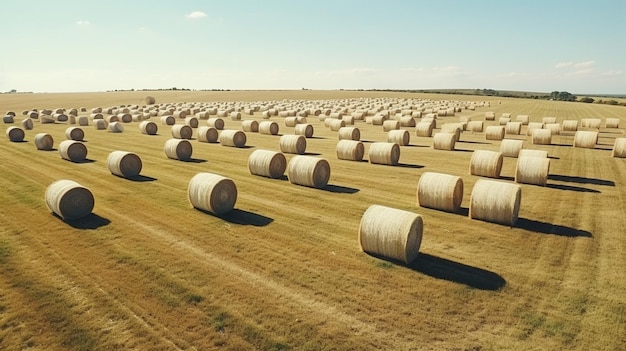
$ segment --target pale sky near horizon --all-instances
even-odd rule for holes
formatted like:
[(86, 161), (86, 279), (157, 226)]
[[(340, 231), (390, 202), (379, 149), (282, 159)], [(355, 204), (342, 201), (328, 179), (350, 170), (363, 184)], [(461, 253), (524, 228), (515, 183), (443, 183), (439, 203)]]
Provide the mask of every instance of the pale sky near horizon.
[(368, 0), (300, 0), (197, 0), (157, 1), (21, 0), (0, 2), (0, 51), (0, 91), (69, 92), (167, 88), (206, 89), (485, 89), (549, 92), (555, 90), (581, 94), (626, 94), (626, 0), (577, 1), (553, 0), (498, 1), (494, 0)]

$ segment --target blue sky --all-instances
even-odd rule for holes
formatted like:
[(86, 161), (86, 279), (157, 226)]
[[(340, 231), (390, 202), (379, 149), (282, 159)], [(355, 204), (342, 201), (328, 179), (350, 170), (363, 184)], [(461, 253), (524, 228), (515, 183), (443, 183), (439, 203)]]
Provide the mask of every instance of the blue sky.
[(492, 0), (408, 0), (364, 1), (342, 0), (289, 1), (285, 0), (157, 1), (20, 0), (0, 2), (0, 32), (0, 91), (62, 92), (160, 88), (223, 89), (414, 89), (457, 88), (538, 91), (547, 92), (555, 90), (580, 93), (626, 94), (626, 0), (575, 1), (553, 0), (500, 1)]

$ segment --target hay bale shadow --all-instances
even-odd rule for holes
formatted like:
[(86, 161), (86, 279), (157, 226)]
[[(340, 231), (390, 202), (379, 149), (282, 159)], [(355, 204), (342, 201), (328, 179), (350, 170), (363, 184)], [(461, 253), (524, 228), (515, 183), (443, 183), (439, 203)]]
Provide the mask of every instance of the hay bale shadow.
[(547, 179), (565, 182), (577, 183), (582, 184), (590, 184), (606, 186), (615, 186), (615, 182), (607, 180), (592, 178), (581, 177), (575, 176), (560, 175), (556, 174), (550, 174)]
[(595, 193), (601, 193), (600, 191), (593, 189), (586, 188), (582, 187), (568, 185), (558, 184), (546, 184), (546, 187), (549, 188), (561, 190), (578, 192)]
[(204, 163), (208, 161), (205, 159), (189, 158), (191, 159), (183, 160), (179, 160), (183, 162), (194, 163)]
[(75, 161), (67, 160), (70, 162), (78, 164), (94, 163), (97, 161), (93, 159), (90, 159), (86, 158), (86, 159)]
[(63, 221), (72, 227), (76, 229), (89, 230), (93, 230), (108, 225), (111, 221), (98, 215), (94, 213), (91, 213), (88, 215), (79, 219), (71, 220), (63, 220), (61, 217), (54, 213), (52, 213), (53, 216)]
[[(275, 220), (272, 218), (255, 213), (239, 209), (234, 209), (222, 215), (213, 215), (216, 217), (224, 220), (232, 224), (245, 225), (250, 225), (258, 227), (267, 226)], [(201, 211), (207, 213), (212, 214), (205, 211)]]
[(395, 166), (398, 167), (404, 168), (419, 169), (424, 168), (424, 166), (422, 165), (413, 164), (403, 163), (399, 163)]
[(155, 181), (158, 179), (151, 177), (142, 175), (138, 175), (134, 177), (126, 178), (128, 179), (135, 182), (150, 182)]
[(555, 235), (567, 237), (582, 237), (593, 238), (592, 233), (588, 231), (565, 226), (543, 222), (529, 219), (525, 218), (518, 218), (515, 227), (539, 233)]
[(360, 190), (356, 188), (347, 187), (335, 185), (328, 184), (327, 186), (322, 189), (333, 193), (340, 193), (353, 194), (359, 192)]

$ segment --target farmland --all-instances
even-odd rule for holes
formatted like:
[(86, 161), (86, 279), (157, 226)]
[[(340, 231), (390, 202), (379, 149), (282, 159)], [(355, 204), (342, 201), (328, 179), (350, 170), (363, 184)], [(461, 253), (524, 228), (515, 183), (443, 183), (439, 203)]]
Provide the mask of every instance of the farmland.
[[(447, 350), (554, 349), (603, 350), (620, 349), (626, 341), (626, 237), (626, 160), (610, 157), (613, 143), (626, 125), (626, 108), (618, 106), (484, 97), (378, 92), (322, 91), (236, 91), (228, 92), (166, 91), (150, 93), (158, 103), (236, 103), (240, 105), (274, 102), (320, 101), (361, 103), (378, 99), (414, 99), (484, 101), (490, 105), (439, 118), (437, 123), (456, 122), (463, 116), (482, 121), (486, 111), (529, 115), (532, 122), (547, 116), (563, 119), (619, 118), (621, 129), (602, 129), (595, 149), (573, 148), (573, 133), (552, 136), (552, 145), (533, 145), (525, 132), (511, 137), (525, 140), (524, 148), (547, 150), (551, 161), (547, 187), (523, 184), (518, 223), (512, 227), (470, 219), (467, 215), (472, 187), (479, 178), (468, 173), (472, 150), (500, 150), (500, 141), (485, 140), (484, 133), (464, 131), (454, 151), (432, 150), (432, 138), (416, 136), (412, 127), (410, 145), (401, 147), (400, 163), (396, 167), (336, 159), (337, 136), (313, 115), (306, 120), (314, 126), (314, 137), (307, 139), (307, 154), (327, 159), (331, 167), (330, 183), (324, 190), (294, 185), (287, 178), (273, 179), (250, 175), (247, 157), (256, 149), (278, 150), (279, 136), (247, 133), (246, 148), (235, 148), (191, 140), (194, 152), (189, 163), (166, 158), (162, 145), (171, 138), (170, 127), (159, 123), (158, 135), (140, 134), (137, 121), (125, 124), (123, 134), (84, 126), (87, 162), (74, 163), (60, 159), (57, 151), (40, 151), (32, 144), (35, 133), (51, 133), (56, 147), (64, 138), (68, 123), (36, 124), (21, 143), (0, 140), (0, 224), (0, 349), (7, 350), (247, 350)], [(408, 266), (363, 253), (356, 238), (362, 213), (373, 203), (422, 214), (425, 228), (418, 258)], [(16, 111), (16, 126), (23, 117), (21, 111), (36, 108), (86, 108), (144, 104), (145, 92), (112, 92), (108, 93), (0, 94), (0, 111)], [(233, 211), (219, 217), (193, 208), (187, 198), (188, 181), (199, 172), (215, 173), (233, 179), (239, 194)], [(58, 179), (71, 179), (90, 189), (96, 199), (92, 216), (68, 224), (52, 214), (43, 201), (47, 186)], [(423, 172), (437, 172), (460, 176), (465, 184), (461, 212), (449, 213), (416, 206), (416, 185)], [(140, 178), (129, 180), (112, 175), (107, 166), (107, 155), (116, 150), (135, 152), (144, 163)], [(387, 140), (381, 127), (356, 121), (367, 151), (372, 142)], [(500, 181), (514, 183), (516, 158), (504, 158)], [(270, 117), (280, 124), (280, 134), (293, 134), (280, 117)], [(241, 122), (225, 118), (225, 129), (241, 129)], [(241, 118), (262, 120), (260, 112)]]

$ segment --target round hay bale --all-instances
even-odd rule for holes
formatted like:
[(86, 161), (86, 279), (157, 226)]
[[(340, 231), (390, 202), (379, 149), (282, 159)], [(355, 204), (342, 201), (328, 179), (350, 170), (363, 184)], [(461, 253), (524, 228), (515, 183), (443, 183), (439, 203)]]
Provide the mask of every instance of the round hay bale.
[(69, 118), (68, 117), (66, 114), (62, 113), (53, 113), (52, 116), (55, 120), (57, 122), (67, 122)]
[(3, 117), (3, 123), (7, 124), (11, 124), (14, 123), (14, 116), (12, 115), (7, 115)]
[(279, 140), (279, 144), (281, 152), (285, 153), (294, 154), (299, 154), (301, 155), (305, 153), (307, 144), (305, 136), (299, 135), (282, 135)]
[(395, 130), (400, 129), (400, 122), (396, 120), (387, 120), (382, 123), (383, 128), (383, 132), (387, 132), (391, 130)]
[(599, 129), (601, 125), (601, 119), (595, 118), (583, 118), (581, 121), (581, 126), (584, 128)]
[(192, 128), (198, 128), (199, 121), (198, 118), (191, 116), (187, 116), (189, 117), (185, 117), (185, 125), (186, 125)]
[(216, 117), (212, 117), (207, 120), (207, 126), (212, 127), (218, 130), (223, 130), (224, 128), (224, 121), (222, 118)]
[(69, 124), (76, 124), (76, 116), (72, 115), (69, 115)]
[(508, 122), (505, 127), (505, 134), (510, 135), (519, 135), (521, 134), (522, 124), (521, 122)]
[(103, 119), (95, 119), (97, 120), (93, 120), (95, 130), (103, 130), (107, 129), (108, 125), (108, 123)]
[(544, 158), (548, 158), (548, 152), (543, 150), (525, 149), (523, 149), (519, 151), (518, 159), (520, 157), (533, 157)]
[(247, 139), (245, 132), (238, 130), (223, 130), (219, 136), (219, 141), (222, 146), (227, 146), (240, 148), (245, 146)]
[(360, 139), (360, 132), (359, 128), (355, 127), (343, 127), (338, 130), (337, 136), (338, 134), (338, 140), (352, 140), (359, 141)]
[(556, 117), (543, 117), (542, 120), (543, 123), (546, 124), (551, 124), (556, 123)]
[(25, 118), (25, 119), (21, 121), (21, 127), (25, 130), (32, 130), (34, 126), (32, 119), (28, 118)]
[(299, 135), (303, 135), (307, 138), (312, 138), (314, 133), (314, 128), (312, 124), (299, 124), (295, 126), (294, 130), (294, 134)]
[(528, 125), (529, 123), (529, 116), (527, 115), (517, 115), (516, 118), (516, 122), (520, 122), (523, 125)]
[(24, 130), (19, 127), (13, 126), (7, 128), (6, 133), (6, 134), (8, 138), (11, 142), (21, 142), (25, 139), (25, 134)]
[(527, 136), (532, 136), (533, 130), (538, 129), (543, 129), (544, 127), (544, 123), (540, 122), (529, 122), (527, 129)]
[(325, 121), (325, 122), (328, 121), (328, 126), (331, 131), (338, 132), (340, 128), (346, 127), (345, 126), (346, 124), (344, 120), (340, 119), (334, 119), (330, 118), (326, 120)]
[(574, 142), (573, 146), (579, 148), (588, 148), (592, 149), (596, 146), (598, 139), (598, 131), (576, 131), (574, 138)]
[(475, 150), (472, 155), (470, 162), (470, 174), (472, 175), (488, 177), (493, 178), (499, 178), (502, 167), (503, 160), (503, 156), (500, 152), (485, 150)]
[(189, 126), (184, 124), (176, 124), (171, 126), (171, 134), (173, 138), (180, 139), (191, 139), (193, 135), (193, 131), (192, 127)]
[(434, 127), (434, 123), (426, 122), (420, 122), (418, 123), (417, 123), (415, 128), (416, 136), (425, 137), (431, 137)]
[(557, 123), (548, 123), (544, 125), (544, 129), (546, 129), (550, 130), (552, 135), (559, 135), (561, 131), (561, 125)]
[(455, 133), (442, 132), (438, 133), (435, 133), (433, 137), (433, 149), (439, 150), (443, 150), (452, 151), (455, 149), (456, 137)]
[(133, 153), (125, 151), (113, 151), (108, 155), (107, 160), (108, 167), (111, 173), (120, 177), (129, 178), (137, 177), (140, 173), (142, 168), (142, 162), (139, 156)]
[(142, 134), (152, 135), (156, 135), (158, 131), (158, 126), (155, 122), (146, 120), (145, 120), (141, 122), (140, 121), (139, 128)]
[(187, 116), (187, 111), (183, 110), (175, 110), (173, 113), (173, 117), (177, 119), (185, 119)]
[(83, 143), (79, 141), (69, 140), (65, 140), (59, 143), (58, 151), (61, 158), (73, 162), (81, 162), (85, 160), (88, 152), (86, 147)]
[(100, 119), (104, 119), (104, 117), (102, 113), (91, 113), (90, 116), (92, 120)]
[(414, 118), (410, 116), (402, 116), (399, 121), (401, 127), (414, 127), (416, 126), (416, 122)]
[(43, 114), (41, 115), (40, 116), (40, 120), (42, 124), (53, 124), (56, 122), (54, 118), (51, 115)]
[(626, 138), (621, 137), (623, 138), (616, 138), (614, 144), (612, 151), (612, 157), (625, 158), (626, 158)]
[(188, 198), (193, 207), (202, 210), (210, 212), (216, 215), (220, 215), (228, 212), (233, 209), (237, 199), (237, 188), (233, 180), (213, 173), (198, 173), (189, 181), (188, 190)]
[(396, 130), (392, 130), (388, 131), (387, 136), (387, 142), (390, 143), (395, 143), (401, 146), (406, 146), (410, 144), (410, 134), (408, 130), (398, 129)]
[(517, 158), (521, 149), (523, 148), (524, 141), (515, 139), (503, 139), (500, 146), (500, 152), (503, 157)]
[(117, 122), (119, 121), (119, 117), (118, 119), (117, 115), (108, 115), (104, 117), (104, 121), (105, 120), (109, 123)]
[(511, 123), (511, 118), (509, 117), (500, 117), (498, 121), (498, 124), (502, 126), (506, 126), (510, 121)]
[(341, 160), (359, 161), (363, 161), (364, 151), (364, 146), (362, 142), (354, 140), (349, 140), (345, 139), (339, 141), (337, 145), (336, 150), (337, 158)]
[(505, 127), (503, 126), (487, 126), (485, 129), (485, 140), (501, 140), (504, 138), (505, 134)]
[(290, 183), (300, 185), (317, 188), (324, 188), (328, 183), (330, 176), (330, 165), (326, 159), (309, 156), (298, 155), (291, 158), (288, 165), (288, 176)]
[(283, 177), (287, 166), (287, 161), (283, 153), (272, 151), (259, 149), (254, 151), (248, 158), (248, 167), (251, 174), (261, 176), (277, 179)]
[(549, 158), (531, 157), (520, 157), (517, 161), (515, 180), (518, 183), (531, 184), (545, 186), (547, 182), (549, 173), (550, 160)]
[(122, 122), (123, 123), (129, 123), (133, 121), (132, 115), (128, 113), (121, 113), (117, 115), (118, 121)]
[(34, 143), (38, 151), (39, 150), (48, 151), (52, 150), (54, 143), (53, 137), (48, 133), (39, 133), (35, 135), (34, 139)]
[(36, 111), (29, 111), (26, 116), (31, 119), (38, 119), (39, 117), (39, 113)]
[(183, 161), (187, 161), (191, 159), (193, 149), (191, 144), (188, 140), (184, 139), (170, 139), (165, 142), (164, 151), (167, 157), (171, 159), (179, 160)]
[(377, 114), (372, 117), (371, 122), (372, 125), (382, 126), (384, 123), (388, 118), (384, 115), (380, 114)]
[(562, 125), (562, 131), (575, 132), (578, 130), (578, 126), (579, 122), (578, 120), (563, 120)]
[(295, 127), (298, 123), (298, 117), (285, 117), (284, 121), (286, 127)]
[(346, 126), (349, 125), (353, 125), (355, 124), (355, 120), (354, 116), (349, 115), (345, 115), (341, 117), (341, 120), (343, 120)]
[(122, 133), (124, 130), (124, 126), (123, 128), (122, 122), (111, 122), (110, 124), (109, 122), (108, 128), (111, 132), (116, 133)]
[(455, 135), (455, 142), (458, 142), (460, 139), (461, 133), (463, 130), (463, 125), (459, 123), (444, 123), (441, 127), (441, 132), (446, 133), (451, 133)]
[(76, 182), (71, 180), (58, 180), (48, 186), (45, 193), (46, 206), (54, 213), (65, 221), (70, 221), (82, 218), (92, 213), (95, 202), (94, 197), (90, 190)]
[(379, 142), (375, 142), (370, 145), (368, 156), (369, 154), (369, 162), (373, 164), (397, 165), (399, 160), (400, 154), (400, 148), (398, 144), (394, 143)]
[(273, 135), (277, 135), (279, 131), (279, 126), (277, 122), (273, 121), (261, 121), (259, 124), (259, 132), (260, 134)]
[(469, 212), (470, 218), (506, 225), (513, 226), (518, 218), (521, 199), (521, 188), (519, 185), (491, 180), (479, 179), (475, 184), (471, 194)]
[(80, 126), (88, 126), (89, 124), (89, 120), (87, 116), (81, 116), (77, 117), (77, 124)]
[(419, 206), (449, 212), (455, 213), (459, 211), (462, 202), (464, 185), (461, 177), (446, 174), (431, 172), (424, 172), (420, 177), (417, 188), (417, 202)]
[(167, 116), (161, 116), (160, 120), (163, 125), (175, 125), (176, 121), (175, 117), (170, 115), (165, 115)]
[(484, 122), (482, 121), (468, 121), (467, 128), (466, 126), (467, 130), (468, 130), (472, 132), (483, 132), (484, 128)]
[(552, 134), (551, 130), (547, 129), (534, 129), (532, 132), (532, 143), (536, 145), (550, 145), (552, 140)]
[(258, 132), (259, 128), (259, 123), (255, 120), (243, 120), (241, 126), (243, 131), (246, 132)]
[(10, 116), (15, 117), (16, 115), (17, 114), (13, 111), (7, 111), (5, 115), (8, 116)]
[(230, 119), (234, 121), (241, 120), (241, 113), (236, 111), (234, 111), (230, 113)]
[(271, 112), (268, 110), (264, 111), (262, 111), (262, 118), (265, 119), (269, 119), (271, 116)]
[(81, 141), (84, 139), (84, 131), (79, 127), (70, 127), (65, 130), (65, 132), (66, 138), (70, 140)]
[(144, 100), (145, 100), (145, 104), (148, 105), (154, 105), (156, 103), (156, 99), (152, 96), (146, 96)]
[(358, 232), (358, 238), (362, 251), (369, 254), (403, 262), (409, 264), (417, 258), (422, 239), (423, 229), (423, 221), (421, 215), (406, 211), (379, 205), (371, 205), (362, 216)]
[(605, 128), (610, 129), (614, 129), (619, 128), (619, 122), (620, 122), (619, 118), (606, 118), (605, 123)]
[(487, 112), (485, 112), (485, 120), (490, 121), (495, 121), (496, 116), (495, 112), (489, 111)]
[(203, 126), (202, 126), (198, 128), (197, 133), (197, 139), (199, 142), (216, 143), (218, 142), (219, 135), (217, 129), (213, 127)]

